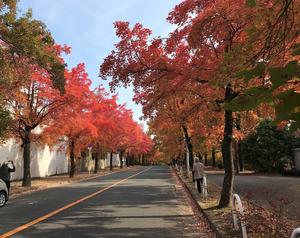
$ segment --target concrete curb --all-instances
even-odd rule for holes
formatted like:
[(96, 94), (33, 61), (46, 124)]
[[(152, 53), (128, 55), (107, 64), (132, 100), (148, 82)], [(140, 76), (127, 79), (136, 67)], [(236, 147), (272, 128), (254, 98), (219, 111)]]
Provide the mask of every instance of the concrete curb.
[(182, 178), (181, 176), (176, 169), (172, 168), (174, 171), (176, 175), (179, 179), (185, 188), (189, 193), (191, 197), (197, 206), (197, 207), (199, 210), (204, 216), (208, 222), (210, 226), (211, 229), (215, 232), (216, 236), (216, 238), (223, 238), (223, 237), (218, 230), (207, 214), (202, 208), (194, 194), (189, 187)]

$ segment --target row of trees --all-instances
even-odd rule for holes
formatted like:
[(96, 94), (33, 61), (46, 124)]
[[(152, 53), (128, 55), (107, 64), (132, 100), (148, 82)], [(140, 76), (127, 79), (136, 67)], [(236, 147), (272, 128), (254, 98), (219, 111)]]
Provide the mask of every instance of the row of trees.
[(0, 10), (0, 43), (1, 61), (0, 68), (1, 72), (0, 89), (1, 94), (0, 101), (0, 114), (1, 134), (2, 142), (12, 136), (22, 143), (24, 165), (23, 186), (31, 186), (30, 163), (30, 149), (32, 143), (48, 144), (53, 146), (59, 144), (70, 153), (70, 177), (74, 176), (76, 157), (89, 146), (93, 146), (95, 153), (95, 172), (97, 172), (99, 155), (100, 151), (120, 152), (122, 161), (124, 153), (135, 155), (145, 154), (151, 150), (152, 143), (149, 137), (144, 133), (143, 128), (132, 119), (132, 112), (123, 105), (118, 105), (116, 96), (110, 97), (101, 86), (91, 90), (91, 82), (86, 72), (83, 62), (68, 70), (61, 54), (70, 54), (70, 47), (57, 45), (43, 23), (32, 18), (30, 10), (24, 16), (18, 17), (17, 10), (17, 1), (13, 0), (7, 1), (1, 1)]
[[(290, 50), (297, 41), (299, 32), (299, 16), (300, 2), (296, 0), (210, 0), (184, 0), (168, 14), (167, 21), (177, 27), (166, 37), (152, 37), (152, 32), (138, 23), (131, 27), (128, 22), (115, 22), (116, 34), (120, 40), (113, 51), (106, 58), (100, 68), (100, 76), (104, 78), (112, 77), (111, 88), (133, 84), (135, 91), (135, 101), (142, 105), (145, 118), (149, 118), (150, 132), (155, 135), (156, 148), (167, 157), (176, 158), (186, 158), (187, 170), (193, 164), (193, 152), (207, 153), (221, 147), (225, 173), (223, 187), (219, 207), (229, 206), (232, 193), (234, 173), (234, 165), (233, 158), (238, 156), (237, 149), (241, 139), (250, 133), (261, 119), (267, 117), (275, 117), (274, 106), (278, 104), (279, 97), (271, 102), (267, 96), (271, 94), (279, 87), (273, 88), (271, 93), (264, 88), (274, 86), (274, 82), (267, 68), (281, 67), (293, 57)], [(299, 72), (292, 68), (293, 75), (284, 76), (287, 83), (292, 78), (294, 88), (298, 85)], [(245, 101), (251, 102), (251, 106), (240, 108), (239, 105), (244, 105)], [(282, 73), (277, 71), (273, 74)], [(291, 110), (297, 108), (293, 106)]]

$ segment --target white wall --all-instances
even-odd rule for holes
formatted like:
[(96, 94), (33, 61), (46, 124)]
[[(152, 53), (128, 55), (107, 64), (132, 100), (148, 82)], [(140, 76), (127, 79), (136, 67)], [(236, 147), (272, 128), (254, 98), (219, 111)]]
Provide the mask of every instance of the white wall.
[[(31, 177), (46, 177), (52, 175), (66, 173), (68, 172), (69, 164), (68, 155), (66, 155), (65, 151), (61, 149), (61, 147), (57, 146), (50, 149), (47, 145), (43, 146), (32, 143), (31, 146)], [(23, 148), (15, 140), (11, 139), (4, 144), (0, 146), (0, 163), (10, 160), (14, 161), (16, 168), (16, 172), (11, 174), (12, 180), (21, 179), (23, 178)], [(107, 152), (105, 160), (99, 160), (99, 168), (103, 169), (110, 167), (110, 153)], [(119, 154), (115, 153), (113, 155), (113, 166), (116, 167), (120, 166)], [(90, 160), (89, 164), (91, 171), (94, 167), (94, 162)], [(125, 158), (122, 159), (124, 160), (123, 164), (125, 167)]]
[[(51, 175), (64, 173), (68, 173), (68, 159), (64, 150), (58, 149), (58, 146), (51, 149), (47, 146), (37, 145), (33, 143), (31, 145), (31, 177), (45, 177)], [(13, 180), (18, 179), (22, 179), (23, 175), (23, 148), (15, 140), (11, 139), (0, 147), (0, 163), (9, 160), (13, 160), (16, 167), (16, 172), (11, 174)]]
[[(99, 160), (100, 162), (100, 168), (102, 169), (106, 168), (110, 166), (110, 152), (107, 152), (106, 154), (106, 158), (103, 160)], [(115, 153), (113, 153), (113, 159), (112, 163), (114, 167), (119, 167), (120, 165), (120, 163), (119, 154)], [(123, 165), (125, 165), (124, 158), (123, 159)]]

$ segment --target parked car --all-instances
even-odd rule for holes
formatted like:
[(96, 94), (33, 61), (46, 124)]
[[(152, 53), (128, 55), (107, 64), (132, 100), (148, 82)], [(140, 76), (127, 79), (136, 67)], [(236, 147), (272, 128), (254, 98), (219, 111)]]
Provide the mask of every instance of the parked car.
[(6, 185), (4, 181), (0, 179), (0, 207), (3, 207), (7, 201), (8, 199), (8, 190)]

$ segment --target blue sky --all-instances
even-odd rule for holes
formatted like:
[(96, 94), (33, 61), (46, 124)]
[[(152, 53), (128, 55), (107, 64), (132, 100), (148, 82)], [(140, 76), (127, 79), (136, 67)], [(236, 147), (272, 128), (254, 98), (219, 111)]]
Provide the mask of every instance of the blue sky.
[[(118, 20), (128, 21), (133, 25), (136, 21), (153, 30), (154, 35), (159, 35), (166, 36), (173, 26), (167, 23), (165, 19), (174, 6), (182, 0), (21, 0), (19, 6), (22, 11), (32, 7), (34, 17), (43, 21), (51, 32), (57, 43), (66, 44), (72, 47), (72, 51), (71, 55), (64, 57), (69, 67), (70, 68), (83, 61), (86, 65), (87, 71), (95, 86), (103, 84), (109, 91), (108, 82), (101, 80), (98, 76), (99, 67), (103, 60), (110, 52), (114, 48), (114, 44), (118, 42), (112, 23)], [(134, 113), (134, 119), (138, 121), (139, 118), (142, 114), (141, 107), (132, 102), (133, 93), (131, 88), (118, 90), (119, 98), (119, 103), (126, 103), (128, 108), (132, 109)]]

